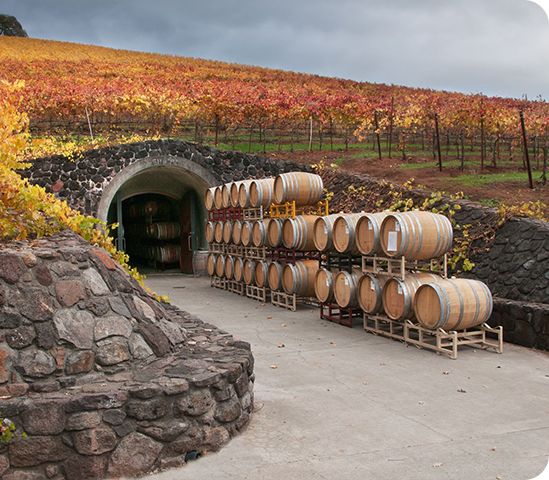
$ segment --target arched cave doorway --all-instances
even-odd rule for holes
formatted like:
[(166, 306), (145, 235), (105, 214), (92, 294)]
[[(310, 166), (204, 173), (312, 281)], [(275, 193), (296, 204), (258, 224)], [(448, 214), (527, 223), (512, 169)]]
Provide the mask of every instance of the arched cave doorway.
[(185, 273), (194, 273), (193, 265), (198, 257), (204, 257), (203, 251), (207, 246), (204, 234), (204, 227), (207, 214), (202, 200), (205, 192), (215, 181), (212, 174), (194, 164), (192, 171), (180, 165), (163, 164), (157, 160), (151, 164), (132, 165), (118, 173), (104, 191), (98, 209), (98, 217), (109, 224), (118, 223), (122, 226), (112, 231), (117, 247), (129, 253), (131, 264), (138, 267), (146, 266), (161, 270), (170, 269), (177, 269)]

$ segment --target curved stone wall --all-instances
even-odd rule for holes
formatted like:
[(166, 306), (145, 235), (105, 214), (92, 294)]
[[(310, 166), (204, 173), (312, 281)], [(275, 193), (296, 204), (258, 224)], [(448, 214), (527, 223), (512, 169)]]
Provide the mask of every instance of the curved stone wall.
[[(247, 425), (253, 406), (253, 359), (249, 345), (171, 305), (157, 302), (117, 265), (105, 251), (94, 248), (75, 234), (67, 231), (53, 237), (30, 243), (17, 241), (0, 251), (0, 413), (15, 423), (19, 433), (9, 445), (0, 445), (0, 479), (80, 479), (142, 475), (156, 469), (182, 465), (188, 452), (217, 450)], [(29, 438), (20, 437), (23, 430)]]

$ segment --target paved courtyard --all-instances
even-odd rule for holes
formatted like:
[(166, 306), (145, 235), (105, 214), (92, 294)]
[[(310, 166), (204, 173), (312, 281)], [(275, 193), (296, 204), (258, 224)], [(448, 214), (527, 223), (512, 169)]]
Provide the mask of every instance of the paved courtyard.
[(150, 275), (145, 282), (157, 293), (168, 295), (176, 305), (252, 344), (255, 360), (255, 412), (250, 425), (243, 434), (235, 438), (218, 453), (212, 453), (182, 468), (150, 476), (155, 480), (196, 479), (366, 479), (377, 480), (475, 479), (529, 480), (541, 474), (549, 460), (549, 355), (505, 343), (503, 355), (465, 347), (456, 360), (364, 332), (358, 324), (352, 329), (318, 319), (318, 308), (302, 306), (293, 312), (210, 287), (209, 279), (180, 275)]

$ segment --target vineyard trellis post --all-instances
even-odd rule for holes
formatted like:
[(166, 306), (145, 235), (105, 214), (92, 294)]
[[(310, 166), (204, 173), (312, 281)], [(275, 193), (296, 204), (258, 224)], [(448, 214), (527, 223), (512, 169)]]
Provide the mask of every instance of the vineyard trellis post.
[(534, 189), (531, 169), (528, 149), (525, 124), (523, 110), (520, 110), (520, 119), (522, 131), (523, 142), (523, 146), (525, 154), (525, 158), (527, 167), (529, 183), (530, 189)]
[(380, 139), (379, 126), (377, 111), (374, 111), (374, 117), (377, 140), (377, 143), (379, 159), (381, 162), (382, 158), (381, 145)]
[(439, 131), (438, 114), (435, 112), (434, 116), (436, 133), (436, 141), (437, 145), (438, 161), (439, 171), (443, 172), (442, 171), (442, 157), (441, 152), (440, 135)]

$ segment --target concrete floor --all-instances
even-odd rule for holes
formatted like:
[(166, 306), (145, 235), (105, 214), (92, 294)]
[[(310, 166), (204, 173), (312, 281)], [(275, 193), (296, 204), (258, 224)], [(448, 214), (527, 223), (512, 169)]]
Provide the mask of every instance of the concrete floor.
[(465, 347), (456, 360), (364, 332), (359, 324), (352, 329), (318, 319), (318, 309), (304, 306), (293, 312), (210, 287), (209, 279), (178, 275), (154, 275), (145, 280), (152, 290), (169, 296), (174, 304), (252, 344), (255, 357), (255, 411), (249, 428), (217, 453), (209, 455), (182, 468), (151, 476), (154, 480), (197, 479), (369, 479), (376, 480), (481, 479), (528, 480), (540, 475), (547, 465), (549, 457), (549, 355), (505, 343), (503, 355)]

